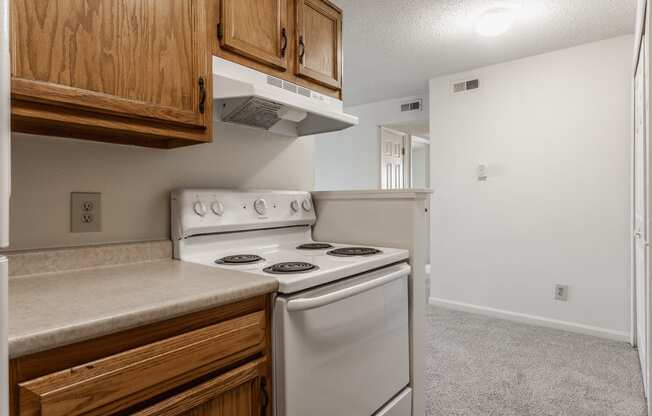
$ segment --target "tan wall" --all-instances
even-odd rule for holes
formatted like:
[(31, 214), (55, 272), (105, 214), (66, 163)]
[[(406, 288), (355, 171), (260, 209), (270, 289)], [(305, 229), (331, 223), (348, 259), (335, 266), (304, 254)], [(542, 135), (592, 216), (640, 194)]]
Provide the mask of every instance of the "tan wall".
[[(289, 139), (254, 130), (220, 124), (215, 128), (215, 143), (172, 150), (161, 150), (16, 134), (13, 141), (13, 185), (11, 223), (11, 249), (39, 248), (169, 238), (169, 191), (178, 187), (264, 188), (312, 190), (314, 180), (313, 157), (313, 138)], [(100, 233), (70, 234), (70, 195), (72, 191), (102, 192), (103, 225)]]

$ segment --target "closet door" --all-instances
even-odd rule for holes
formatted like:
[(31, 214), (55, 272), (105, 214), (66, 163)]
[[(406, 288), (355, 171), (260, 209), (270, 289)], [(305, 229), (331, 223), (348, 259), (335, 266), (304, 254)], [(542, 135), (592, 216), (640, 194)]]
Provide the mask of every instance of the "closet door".
[(406, 183), (405, 178), (406, 163), (405, 162), (405, 145), (408, 137), (403, 133), (389, 129), (384, 127), (380, 127), (381, 159), (381, 189), (401, 189), (409, 186), (409, 183)]

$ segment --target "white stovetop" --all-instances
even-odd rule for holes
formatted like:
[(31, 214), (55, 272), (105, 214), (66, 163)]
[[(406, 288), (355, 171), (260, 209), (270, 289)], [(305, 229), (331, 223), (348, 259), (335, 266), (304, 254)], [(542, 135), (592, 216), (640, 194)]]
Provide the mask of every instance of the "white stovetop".
[[(325, 254), (333, 248), (318, 250), (297, 250), (298, 245), (312, 242), (309, 227), (294, 227), (274, 230), (264, 230), (210, 235), (193, 237), (182, 241), (180, 260), (226, 269), (236, 270), (276, 279), (279, 283), (279, 292), (288, 294), (314, 287), (408, 259), (410, 253), (406, 250), (391, 248), (373, 247), (381, 250), (382, 253), (370, 256), (338, 257)], [(263, 269), (277, 263), (284, 262), (307, 262), (318, 266), (319, 270), (303, 273), (281, 275), (264, 272)], [(258, 263), (245, 265), (221, 265), (214, 262), (222, 257), (240, 254), (254, 254), (266, 259)], [(331, 243), (335, 248), (356, 246), (360, 245)]]

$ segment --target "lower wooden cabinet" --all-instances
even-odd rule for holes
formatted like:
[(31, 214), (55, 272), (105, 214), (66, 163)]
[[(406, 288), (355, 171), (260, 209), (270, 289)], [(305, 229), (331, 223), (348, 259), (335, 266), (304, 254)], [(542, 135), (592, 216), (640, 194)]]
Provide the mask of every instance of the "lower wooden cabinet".
[(260, 297), (210, 310), (72, 345), (15, 359), (10, 362), (11, 400), (11, 415), (18, 416), (110, 416), (124, 415), (147, 416), (151, 415), (236, 416), (271, 415), (271, 368), (269, 310), (269, 298)]

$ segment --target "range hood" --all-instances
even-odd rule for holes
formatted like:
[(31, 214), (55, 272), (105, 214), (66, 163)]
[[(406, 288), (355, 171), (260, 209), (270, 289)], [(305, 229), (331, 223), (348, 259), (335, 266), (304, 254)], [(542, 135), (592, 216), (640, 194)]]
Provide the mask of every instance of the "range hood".
[(290, 137), (298, 137), (342, 130), (358, 124), (358, 118), (344, 113), (342, 101), (232, 62), (213, 56), (213, 82), (215, 118), (224, 122), (262, 129)]

